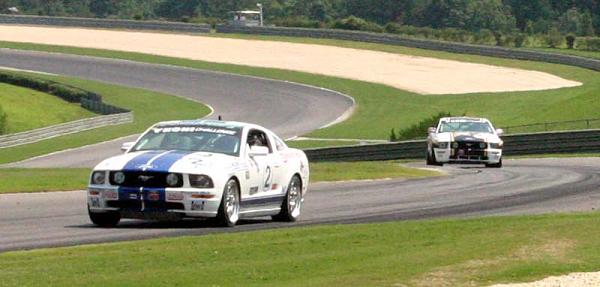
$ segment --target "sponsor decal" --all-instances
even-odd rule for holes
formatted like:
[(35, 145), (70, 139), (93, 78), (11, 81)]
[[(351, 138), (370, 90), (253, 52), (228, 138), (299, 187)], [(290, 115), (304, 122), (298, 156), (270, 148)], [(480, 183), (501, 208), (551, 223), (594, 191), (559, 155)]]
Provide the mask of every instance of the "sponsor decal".
[(93, 198), (91, 198), (91, 203), (92, 207), (100, 207), (100, 202), (99, 198), (95, 197)]
[(245, 174), (246, 181), (247, 180), (251, 179), (250, 178), (250, 171), (246, 171)]
[(254, 194), (258, 193), (258, 186), (254, 186), (256, 187), (251, 187), (249, 191), (250, 195), (254, 195)]
[(149, 199), (147, 200), (154, 201), (159, 201), (160, 199), (160, 193), (156, 191), (151, 191), (153, 192), (149, 192), (147, 198)]
[(194, 210), (204, 210), (205, 202), (206, 201), (192, 201), (191, 204), (191, 209)]
[(118, 199), (118, 192), (110, 190), (107, 190), (102, 193), (102, 194), (105, 199), (112, 199), (110, 200)]
[(197, 133), (201, 132), (208, 133), (220, 134), (229, 135), (234, 135), (238, 134), (239, 130), (234, 130), (230, 129), (220, 128), (205, 126), (176, 126), (172, 127), (158, 127), (153, 129), (154, 134), (167, 133)]
[(138, 195), (136, 194), (129, 194), (129, 199), (136, 200), (138, 199)]

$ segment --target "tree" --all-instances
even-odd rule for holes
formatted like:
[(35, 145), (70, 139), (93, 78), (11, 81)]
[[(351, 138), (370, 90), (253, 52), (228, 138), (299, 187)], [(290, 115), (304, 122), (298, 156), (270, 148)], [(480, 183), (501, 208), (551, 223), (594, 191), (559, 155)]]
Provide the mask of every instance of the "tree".
[(499, 0), (481, 0), (479, 1), (473, 1), (468, 4), (466, 12), (467, 17), (466, 24), (466, 29), (473, 31), (477, 31), (481, 29), (487, 29), (495, 31), (508, 32), (515, 28), (516, 22), (510, 11), (510, 7), (506, 6)]

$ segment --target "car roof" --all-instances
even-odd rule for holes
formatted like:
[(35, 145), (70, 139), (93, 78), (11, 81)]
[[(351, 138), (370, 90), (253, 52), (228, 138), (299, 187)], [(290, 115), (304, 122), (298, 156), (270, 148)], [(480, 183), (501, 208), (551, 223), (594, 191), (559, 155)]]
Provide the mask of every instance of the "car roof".
[(478, 122), (488, 122), (490, 121), (485, 118), (467, 117), (443, 117), (445, 118), (441, 118), (440, 121), (461, 121)]
[(263, 129), (269, 131), (265, 128), (254, 124), (234, 121), (225, 121), (206, 119), (199, 119), (197, 120), (188, 120), (170, 121), (160, 122), (154, 125), (156, 127), (160, 127), (179, 126), (183, 125), (188, 126), (206, 126), (220, 128), (236, 129), (253, 128), (258, 128)]

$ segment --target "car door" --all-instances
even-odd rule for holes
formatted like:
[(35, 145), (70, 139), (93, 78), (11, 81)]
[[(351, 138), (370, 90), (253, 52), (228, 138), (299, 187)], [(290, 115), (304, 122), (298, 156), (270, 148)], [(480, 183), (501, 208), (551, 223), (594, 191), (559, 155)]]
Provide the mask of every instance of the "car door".
[(265, 131), (258, 129), (251, 129), (248, 133), (246, 143), (247, 141), (247, 154), (249, 154), (252, 147), (257, 146), (268, 148), (268, 154), (255, 156), (246, 156), (249, 163), (249, 173), (247, 197), (246, 198), (260, 197), (270, 194), (274, 184), (278, 184), (275, 179), (276, 168), (274, 162), (275, 157), (272, 145)]

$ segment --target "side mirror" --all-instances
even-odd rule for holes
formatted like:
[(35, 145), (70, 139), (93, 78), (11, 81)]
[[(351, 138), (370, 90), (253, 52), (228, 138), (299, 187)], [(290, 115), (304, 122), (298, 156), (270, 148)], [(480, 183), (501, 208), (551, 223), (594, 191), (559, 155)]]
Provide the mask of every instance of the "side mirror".
[(436, 132), (436, 128), (434, 127), (429, 127), (428, 130), (428, 134), (431, 134)]
[(250, 148), (249, 155), (250, 157), (263, 156), (265, 156), (269, 154), (269, 149), (268, 147), (260, 146), (253, 146)]
[(504, 135), (504, 130), (502, 129), (497, 129), (496, 132), (497, 135), (500, 136)]
[(126, 152), (130, 149), (135, 145), (135, 142), (126, 142), (122, 144), (121, 149), (122, 152)]

